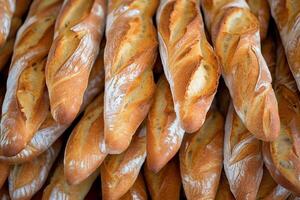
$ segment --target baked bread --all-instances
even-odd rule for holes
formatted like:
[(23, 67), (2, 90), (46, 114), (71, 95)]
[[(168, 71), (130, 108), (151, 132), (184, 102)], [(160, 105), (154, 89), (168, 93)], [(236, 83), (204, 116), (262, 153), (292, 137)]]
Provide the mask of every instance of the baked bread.
[(138, 175), (146, 157), (146, 128), (144, 124), (142, 124), (139, 131), (134, 136), (130, 145), (126, 151), (120, 154), (114, 155), (108, 155), (100, 167), (101, 171), (102, 196), (102, 200), (117, 200), (127, 193), (133, 185), (138, 176)]
[(206, 24), (211, 33), (213, 43), (222, 67), (222, 74), (225, 82), (230, 92), (234, 107), (237, 113), (248, 130), (261, 140), (270, 141), (275, 140), (279, 134), (280, 124), (277, 102), (271, 83), (272, 79), (265, 60), (262, 55), (260, 47), (259, 27), (259, 23), (256, 17), (251, 13), (245, 0), (201, 0), (204, 13)]
[(59, 140), (51, 146), (48, 150), (31, 161), (22, 164), (14, 165), (10, 172), (9, 179), (9, 190), (10, 196), (12, 200), (20, 200), (31, 199), (40, 189), (46, 181), (51, 168), (60, 150), (63, 142)]
[(105, 126), (104, 133), (107, 150), (110, 154), (115, 154), (120, 153), (127, 149), (134, 134), (147, 115), (150, 107), (155, 88), (155, 84), (153, 78), (152, 68), (155, 62), (157, 53), (157, 40), (156, 31), (152, 21), (152, 18), (157, 8), (158, 0), (148, 0), (144, 1), (130, 0), (115, 0), (108, 3), (108, 13), (106, 31), (107, 42), (104, 56), (105, 74), (104, 121)]
[(300, 89), (300, 24), (299, 26), (300, 20), (300, 1), (288, 0), (268, 0), (271, 9), (271, 13), (277, 25), (286, 54), (287, 59), (289, 64), (289, 66), (298, 86), (298, 89)]
[(248, 131), (235, 111), (231, 103), (228, 112), (226, 119), (225, 127), (224, 150), (224, 170), (226, 174), (231, 190), (236, 199), (255, 199), (257, 194), (262, 177), (263, 173), (263, 169), (262, 146), (261, 142), (257, 139)]
[(142, 174), (140, 173), (137, 178), (134, 184), (133, 185), (126, 194), (121, 197), (120, 200), (135, 200), (133, 199), (142, 200), (147, 200), (147, 192), (145, 184), (143, 178)]
[(218, 188), (215, 200), (235, 200), (234, 196), (233, 195), (230, 190), (230, 188), (226, 175), (224, 171), (222, 171), (221, 176), (221, 177)]
[(146, 165), (144, 165), (144, 174), (146, 182), (147, 187), (151, 198), (153, 200), (179, 200), (180, 198), (181, 180), (179, 167), (176, 158), (174, 158), (168, 162), (158, 173), (155, 173), (148, 169)]
[(15, 11), (16, 4), (16, 0), (0, 0), (0, 47), (2, 47), (5, 43), (10, 31), (11, 22), (12, 20), (13, 14)]
[(164, 75), (162, 75), (158, 81), (152, 105), (149, 112), (147, 122), (147, 165), (149, 169), (156, 173), (162, 169), (174, 156), (178, 151), (181, 145), (182, 139), (185, 131), (181, 128), (179, 120), (174, 110), (174, 106), (172, 96), (169, 85)]
[(223, 146), (224, 124), (224, 118), (219, 112), (212, 108), (208, 113), (205, 121), (202, 127), (196, 132), (189, 135), (185, 135), (179, 154), (180, 162), (180, 167), (181, 177), (185, 194), (188, 200), (199, 199), (214, 199), (217, 191), (223, 164)]
[(54, 40), (49, 53), (45, 71), (46, 77), (46, 82), (50, 98), (51, 112), (54, 119), (61, 124), (70, 124), (75, 118), (79, 112), (83, 101), (83, 96), (88, 84), (89, 75), (96, 58), (99, 51), (99, 47), (104, 29), (106, 13), (106, 5), (105, 0), (66, 0), (64, 3), (56, 21)]
[(64, 172), (67, 182), (72, 185), (76, 185), (79, 184), (91, 175), (100, 165), (106, 156), (107, 155), (100, 150), (100, 146), (103, 144), (104, 140), (103, 107), (103, 92), (87, 107), (85, 111), (83, 116), (72, 132), (68, 140), (65, 151), (64, 160)]
[(215, 94), (217, 90), (220, 73), (220, 68), (218, 64), (217, 59), (212, 47), (208, 42), (205, 35), (204, 26), (199, 5), (199, 0), (192, 0), (188, 1), (180, 0), (162, 0), (156, 15), (160, 48), (160, 53), (166, 77), (170, 85), (175, 107), (175, 111), (180, 121), (181, 125), (186, 132), (191, 133), (197, 131), (203, 124), (208, 110), (213, 100)]
[(14, 156), (26, 147), (26, 146), (47, 116), (49, 108), (47, 91), (45, 83), (45, 79), (44, 70), (49, 49), (51, 45), (55, 20), (63, 1), (57, 0), (35, 0), (32, 5), (26, 20), (18, 32), (11, 65), (7, 82), (7, 89), (2, 109), (0, 144), (1, 153), (6, 156)]

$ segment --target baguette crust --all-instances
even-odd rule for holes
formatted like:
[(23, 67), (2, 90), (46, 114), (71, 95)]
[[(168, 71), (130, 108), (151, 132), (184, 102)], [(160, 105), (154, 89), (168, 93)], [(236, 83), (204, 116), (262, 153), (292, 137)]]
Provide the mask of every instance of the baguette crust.
[(16, 0), (0, 0), (0, 47), (2, 47), (5, 43), (10, 31), (11, 22), (12, 20), (13, 14), (15, 11), (16, 4)]
[(49, 106), (45, 81), (44, 69), (48, 52), (52, 42), (53, 32), (56, 16), (61, 6), (61, 0), (48, 0), (50, 1), (35, 0), (32, 5), (30, 13), (18, 33), (11, 65), (7, 82), (7, 90), (2, 108), (0, 147), (3, 155), (8, 156), (14, 156), (26, 147), (26, 146), (47, 116)]
[(46, 68), (46, 81), (49, 93), (52, 117), (58, 122), (62, 124), (70, 124), (75, 118), (80, 110), (83, 100), (84, 93), (88, 84), (89, 75), (98, 53), (100, 43), (104, 29), (106, 12), (106, 5), (105, 0), (66, 0), (60, 12), (55, 25), (55, 30), (54, 41), (51, 47), (48, 58)]
[(107, 154), (101, 152), (100, 147), (104, 141), (104, 137), (103, 108), (103, 92), (87, 107), (83, 116), (80, 121), (72, 132), (68, 140), (66, 147), (64, 159), (64, 172), (67, 182), (72, 185), (76, 185), (79, 184), (91, 175), (100, 165), (106, 156)]
[(247, 199), (255, 199), (257, 194), (262, 177), (263, 173), (263, 169), (262, 146), (261, 142), (257, 139), (247, 130), (238, 116), (235, 111), (231, 103), (228, 112), (226, 119), (225, 129), (224, 150), (224, 169), (229, 182), (230, 188), (232, 192), (236, 199), (240, 200)]
[(63, 142), (59, 139), (56, 143), (45, 152), (33, 160), (29, 162), (13, 166), (10, 172), (9, 179), (9, 190), (10, 196), (12, 200), (23, 200), (30, 199), (38, 192), (45, 182), (47, 178), (51, 168), (60, 150)]
[(153, 103), (148, 114), (147, 127), (147, 165), (149, 169), (156, 173), (162, 169), (174, 156), (178, 151), (181, 145), (182, 139), (185, 131), (181, 128), (179, 120), (174, 110), (174, 106), (172, 96), (169, 85), (163, 74), (158, 82), (154, 97)]
[(233, 195), (230, 190), (230, 188), (226, 175), (224, 171), (222, 171), (221, 178), (218, 188), (215, 200), (235, 200), (234, 196)]
[(257, 18), (251, 13), (245, 0), (202, 0), (202, 5), (205, 15), (205, 21), (211, 32), (213, 42), (218, 56), (222, 66), (222, 71), (223, 77), (232, 97), (235, 110), (249, 131), (254, 134), (257, 138), (267, 141), (271, 141), (276, 139), (279, 133), (280, 125), (277, 102), (275, 96), (271, 83), (272, 79), (265, 60), (262, 55), (260, 47), (259, 26)]
[(156, 31), (152, 21), (153, 16), (159, 0), (150, 0), (143, 1), (133, 0), (114, 0), (109, 2), (109, 12), (107, 20), (106, 34), (107, 40), (104, 59), (105, 67), (105, 92), (104, 107), (105, 141), (108, 152), (112, 154), (120, 153), (127, 149), (134, 134), (147, 115), (150, 107), (155, 88), (155, 84), (153, 78), (152, 68), (155, 62), (157, 53), (157, 40)]
[(199, 0), (192, 0), (188, 1), (182, 0), (162, 0), (157, 13), (157, 23), (160, 46), (160, 52), (165, 74), (170, 85), (175, 107), (175, 111), (180, 121), (181, 125), (185, 131), (191, 133), (196, 131), (201, 127), (204, 122), (206, 114), (212, 102), (218, 86), (218, 82), (220, 75), (220, 68), (218, 64), (216, 56), (207, 40), (205, 35), (204, 26), (199, 6)]
[(146, 186), (145, 185), (142, 174), (140, 173), (137, 178), (135, 182), (128, 192), (123, 196), (119, 199), (122, 200), (146, 200), (148, 199), (147, 196)]
[(200, 130), (191, 135), (186, 135), (181, 146), (179, 155), (180, 161), (180, 169), (183, 186), (187, 199), (193, 200), (194, 199), (214, 199), (217, 191), (222, 169), (223, 153), (224, 120), (221, 114), (217, 110), (212, 110), (208, 112), (206, 120)]
[(120, 154), (116, 155), (109, 155), (104, 161), (101, 166), (101, 173), (102, 195), (103, 200), (116, 200), (120, 198), (128, 192), (134, 183), (137, 178), (141, 168), (145, 160), (146, 156), (146, 128), (144, 124), (143, 124), (138, 132), (134, 137), (130, 145), (126, 151)]
[(144, 174), (146, 182), (146, 184), (150, 194), (152, 200), (179, 200), (180, 198), (180, 194), (181, 182), (179, 166), (173, 158), (164, 168), (163, 168), (157, 173), (155, 173), (150, 170), (146, 167), (146, 164), (144, 167)]

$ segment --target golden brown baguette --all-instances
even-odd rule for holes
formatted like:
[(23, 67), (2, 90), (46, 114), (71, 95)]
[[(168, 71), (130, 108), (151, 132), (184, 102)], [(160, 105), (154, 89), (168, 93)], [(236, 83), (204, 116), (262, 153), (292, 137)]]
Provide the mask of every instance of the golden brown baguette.
[(257, 139), (248, 131), (235, 111), (231, 103), (228, 112), (226, 119), (225, 127), (224, 150), (224, 170), (226, 174), (231, 190), (233, 194), (237, 200), (251, 199), (255, 199), (257, 194), (262, 177), (263, 173), (263, 169), (262, 146), (261, 142)]
[(221, 177), (218, 188), (215, 200), (235, 200), (235, 199), (233, 195), (230, 190), (230, 188), (226, 175), (224, 171), (222, 171)]
[(60, 150), (63, 142), (59, 140), (51, 146), (48, 150), (31, 161), (22, 164), (14, 165), (10, 171), (9, 180), (9, 190), (10, 196), (12, 200), (22, 200), (31, 199), (40, 189), (46, 181), (51, 168)]
[(140, 173), (137, 178), (134, 184), (133, 185), (126, 194), (121, 197), (120, 200), (146, 200), (148, 199), (147, 196), (146, 186), (145, 185), (142, 174)]
[(180, 193), (181, 183), (180, 172), (179, 167), (175, 159), (177, 158), (172, 158), (174, 159), (170, 160), (168, 164), (163, 167), (158, 173), (155, 173), (148, 169), (146, 165), (144, 167), (144, 173), (147, 187), (150, 194), (152, 200), (162, 200), (160, 199), (169, 200), (179, 200), (180, 198)]
[(137, 178), (141, 168), (145, 160), (146, 156), (146, 128), (144, 124), (142, 124), (139, 130), (134, 136), (130, 145), (126, 151), (120, 154), (107, 156), (100, 167), (101, 171), (102, 196), (103, 200), (116, 200), (120, 198), (128, 192), (134, 183)]
[(107, 41), (104, 58), (105, 68), (105, 92), (104, 107), (105, 141), (108, 152), (112, 154), (120, 153), (127, 149), (134, 134), (147, 115), (151, 104), (151, 100), (154, 93), (155, 86), (153, 78), (152, 68), (155, 62), (157, 53), (157, 40), (156, 31), (152, 21), (153, 16), (157, 7), (158, 0), (147, 0), (145, 1), (131, 0), (124, 1), (122, 0), (109, 1), (108, 8), (108, 14), (106, 30)]
[(104, 29), (106, 13), (106, 5), (105, 0), (66, 0), (60, 12), (55, 25), (55, 31), (54, 40), (50, 50), (45, 71), (47, 87), (49, 92), (52, 117), (58, 122), (62, 124), (69, 124), (74, 120), (78, 113), (82, 104), (84, 93), (87, 87), (90, 72), (99, 50), (100, 43)]
[(256, 198), (258, 200), (284, 200), (292, 193), (280, 185), (275, 182), (270, 174), (267, 169), (267, 168), (264, 167), (263, 171), (263, 175), (258, 192)]
[(4, 45), (7, 38), (9, 34), (12, 18), (15, 11), (16, 4), (16, 0), (0, 0), (0, 47), (2, 47)]
[[(23, 150), (15, 156), (10, 157), (0, 156), (0, 161), (2, 161), (13, 164), (18, 163), (26, 162), (31, 160), (39, 155), (48, 149), (64, 132), (68, 127), (68, 125), (61, 125), (54, 121), (49, 111), (46, 119), (35, 134), (33, 138)], [(82, 103), (81, 111), (83, 111), (88, 104), (103, 90), (104, 86), (104, 70), (103, 59), (104, 43), (100, 46), (102, 46), (100, 53), (92, 69), (89, 79), (89, 83), (84, 95), (83, 105)]]
[(52, 178), (51, 179), (50, 184), (44, 189), (42, 200), (52, 200), (56, 199), (61, 200), (61, 199), (68, 200), (84, 200), (85, 197), (89, 191), (93, 183), (97, 177), (99, 173), (99, 170), (97, 170), (92, 174), (85, 180), (79, 184), (78, 185), (74, 185), (72, 186), (68, 184), (64, 175), (63, 162), (61, 162), (56, 168)]
[(7, 82), (7, 90), (2, 108), (0, 147), (3, 155), (8, 156), (13, 156), (20, 152), (26, 146), (47, 116), (48, 110), (48, 99), (45, 80), (44, 70), (49, 49), (51, 45), (55, 20), (61, 6), (62, 0), (49, 0), (45, 1), (39, 0), (35, 0), (32, 5), (30, 12), (25, 22), (18, 32), (16, 43)]
[(296, 81), (299, 90), (300, 88), (300, 1), (288, 0), (269, 0), (270, 7), (271, 9), (271, 13), (277, 25), (278, 30), (279, 30), (282, 41), (286, 54), (289, 66)]
[(148, 114), (147, 127), (147, 165), (149, 169), (156, 173), (159, 171), (172, 159), (179, 149), (181, 144), (184, 133), (184, 130), (181, 128), (179, 120), (174, 110), (174, 106), (172, 96), (169, 85), (164, 75), (162, 75), (158, 81), (152, 105)]
[(180, 169), (183, 186), (186, 196), (188, 200), (199, 199), (214, 199), (217, 191), (222, 169), (223, 153), (224, 118), (218, 111), (211, 109), (208, 113), (205, 121), (202, 127), (196, 132), (190, 135), (185, 135), (182, 146), (181, 146), (179, 155), (180, 161)]
[(106, 156), (107, 154), (101, 152), (100, 147), (104, 141), (104, 137), (103, 108), (103, 92), (87, 107), (85, 111), (83, 116), (75, 128), (72, 132), (68, 140), (65, 151), (64, 162), (64, 172), (67, 182), (72, 185), (76, 185), (79, 184), (92, 174), (100, 165)]
[(202, 17), (200, 11), (199, 0), (193, 0), (189, 1), (183, 0), (162, 0), (156, 16), (160, 46), (160, 52), (165, 74), (170, 85), (175, 107), (175, 111), (180, 121), (181, 125), (185, 131), (191, 133), (196, 131), (201, 127), (204, 122), (206, 114), (212, 102), (218, 86), (218, 82), (220, 74), (220, 68), (218, 64), (216, 56), (212, 48), (206, 39)]
[(265, 60), (262, 55), (260, 47), (259, 26), (257, 18), (251, 13), (245, 0), (202, 0), (202, 7), (205, 14), (205, 18), (206, 24), (211, 33), (213, 43), (222, 67), (222, 75), (229, 90), (232, 98), (235, 110), (248, 130), (261, 140), (270, 141), (275, 140), (278, 136), (280, 127), (277, 102), (275, 96), (271, 83), (272, 79)]

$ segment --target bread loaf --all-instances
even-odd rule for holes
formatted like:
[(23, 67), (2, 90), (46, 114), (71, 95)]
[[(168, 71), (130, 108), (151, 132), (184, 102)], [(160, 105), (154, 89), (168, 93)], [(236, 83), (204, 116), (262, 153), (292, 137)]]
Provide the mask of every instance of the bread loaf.
[(100, 168), (101, 170), (102, 197), (103, 200), (117, 200), (127, 193), (133, 185), (138, 176), (138, 175), (146, 157), (146, 128), (144, 124), (140, 128), (140, 129), (134, 137), (130, 145), (126, 151), (120, 154), (107, 156)]
[(128, 192), (123, 196), (119, 199), (122, 200), (135, 200), (133, 199), (142, 200), (147, 200), (147, 192), (143, 178), (142, 174), (140, 173), (137, 178), (135, 182)]
[(32, 5), (30, 12), (25, 22), (20, 29), (18, 33), (11, 65), (7, 82), (7, 90), (2, 108), (0, 147), (3, 155), (8, 156), (14, 156), (26, 147), (26, 146), (47, 116), (48, 110), (48, 96), (46, 88), (44, 70), (49, 49), (52, 42), (54, 23), (58, 12), (62, 4), (62, 0), (49, 0), (45, 1), (39, 0), (35, 0)]
[(181, 125), (185, 131), (191, 133), (196, 131), (201, 127), (204, 122), (206, 114), (211, 104), (217, 89), (220, 71), (216, 56), (212, 48), (208, 42), (205, 35), (204, 26), (199, 6), (199, 0), (183, 1), (185, 0), (162, 0), (156, 16), (160, 46), (160, 53), (166, 77), (170, 85), (175, 107), (175, 111), (180, 121)]
[(148, 113), (155, 87), (152, 70), (153, 65), (156, 59), (157, 51), (157, 44), (156, 31), (152, 21), (153, 16), (157, 7), (158, 0), (148, 0), (144, 1), (132, 0), (116, 0), (109, 1), (106, 34), (107, 41), (104, 58), (105, 68), (105, 88), (104, 107), (105, 141), (108, 152), (113, 154), (123, 152), (129, 145), (132, 137)]
[(226, 175), (224, 171), (222, 171), (221, 177), (218, 188), (215, 200), (235, 200), (235, 199), (233, 195), (230, 190), (230, 188)]
[(211, 109), (208, 113), (204, 123), (200, 130), (190, 135), (185, 135), (182, 146), (181, 146), (179, 155), (180, 161), (180, 169), (183, 186), (186, 196), (188, 200), (199, 199), (214, 199), (217, 191), (222, 169), (223, 153), (224, 120), (222, 116), (218, 111)]
[(15, 11), (16, 4), (16, 0), (0, 0), (0, 47), (2, 47), (4, 45), (7, 38), (9, 34), (12, 18)]
[(46, 66), (46, 82), (49, 93), (52, 117), (59, 123), (64, 124), (70, 124), (75, 118), (80, 110), (83, 100), (84, 93), (88, 84), (89, 75), (98, 53), (100, 43), (104, 29), (106, 13), (106, 5), (105, 0), (66, 0), (60, 12), (55, 25), (55, 31), (54, 40), (50, 50)]
[(248, 130), (261, 140), (271, 141), (276, 139), (280, 129), (277, 103), (271, 83), (272, 79), (265, 60), (262, 55), (260, 47), (259, 27), (259, 23), (256, 17), (251, 13), (245, 0), (202, 0), (202, 6), (205, 16), (206, 23), (211, 33), (213, 43), (222, 67), (222, 74), (231, 96), (235, 110)]
[(153, 102), (148, 115), (147, 126), (147, 165), (149, 169), (157, 173), (159, 171), (168, 163), (177, 152), (180, 148), (184, 132), (180, 125), (179, 119), (176, 115), (174, 110), (174, 106), (172, 96), (169, 85), (164, 75), (162, 75), (157, 84)]
[(255, 199), (257, 194), (262, 177), (263, 173), (263, 169), (262, 146), (261, 141), (255, 138), (246, 128), (236, 113), (234, 109), (232, 103), (229, 108), (228, 113), (226, 119), (225, 129), (224, 148), (224, 170), (228, 179), (229, 184), (232, 192), (236, 199), (240, 200), (247, 199)]

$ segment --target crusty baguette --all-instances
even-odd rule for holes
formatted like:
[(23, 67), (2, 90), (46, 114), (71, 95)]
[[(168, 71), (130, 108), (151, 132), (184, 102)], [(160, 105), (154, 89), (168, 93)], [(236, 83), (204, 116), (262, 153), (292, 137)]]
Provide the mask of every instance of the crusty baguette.
[(126, 151), (120, 154), (107, 156), (100, 167), (101, 171), (102, 196), (102, 199), (107, 200), (116, 200), (120, 198), (129, 191), (132, 186), (137, 178), (141, 168), (145, 160), (146, 156), (146, 128), (144, 124), (142, 124), (139, 130), (134, 136), (130, 145)]
[(259, 26), (257, 18), (251, 13), (245, 0), (202, 0), (202, 6), (205, 16), (206, 25), (210, 30), (214, 46), (222, 67), (222, 75), (229, 90), (233, 101), (234, 107), (238, 114), (249, 131), (254, 134), (257, 138), (267, 141), (271, 141), (277, 138), (280, 127), (277, 102), (275, 96), (271, 83), (272, 79), (265, 60), (262, 55), (260, 47)]
[(9, 179), (9, 190), (10, 196), (12, 200), (23, 200), (30, 199), (34, 196), (36, 192), (38, 192), (45, 182), (46, 181), (51, 168), (60, 150), (63, 142), (59, 140), (51, 146), (48, 150), (31, 161), (22, 164), (14, 165), (10, 172)]
[(51, 111), (53, 118), (58, 122), (62, 124), (69, 124), (74, 120), (78, 113), (82, 104), (84, 93), (87, 87), (90, 72), (99, 50), (100, 43), (104, 29), (106, 13), (106, 4), (105, 0), (66, 0), (63, 5), (56, 22), (54, 40), (50, 50), (45, 71), (47, 87), (49, 92)]
[(30, 12), (25, 22), (18, 32), (11, 65), (7, 82), (7, 90), (2, 108), (0, 147), (3, 155), (8, 156), (14, 156), (22, 150), (32, 138), (34, 134), (45, 119), (48, 112), (48, 97), (45, 82), (44, 70), (48, 53), (52, 42), (54, 25), (56, 17), (62, 4), (62, 0), (35, 0), (32, 5)]
[(278, 30), (279, 30), (282, 41), (286, 54), (289, 66), (296, 81), (299, 90), (300, 88), (300, 1), (290, 0), (268, 0), (270, 5), (272, 15), (277, 25)]
[[(26, 162), (31, 160), (39, 155), (48, 149), (64, 132), (68, 127), (68, 125), (61, 125), (55, 121), (52, 117), (49, 111), (46, 119), (35, 134), (33, 138), (23, 150), (15, 156), (10, 157), (0, 156), (0, 161), (2, 161), (13, 164), (18, 163)], [(89, 78), (89, 83), (84, 95), (83, 102), (81, 109), (82, 112), (88, 104), (104, 89), (104, 75), (103, 54), (104, 44), (102, 44), (102, 49), (92, 69), (91, 74)]]
[(140, 173), (137, 178), (134, 184), (133, 185), (126, 194), (121, 197), (120, 200), (147, 200), (147, 192), (143, 177), (141, 173)]
[(176, 115), (174, 108), (173, 100), (169, 85), (164, 75), (162, 75), (158, 81), (152, 105), (148, 114), (147, 127), (147, 165), (150, 170), (157, 172), (165, 166), (174, 156), (180, 148), (184, 132), (180, 125), (179, 119)]
[(103, 110), (103, 92), (87, 107), (85, 111), (83, 116), (75, 128), (72, 132), (68, 140), (65, 151), (64, 162), (64, 172), (67, 182), (72, 185), (76, 185), (82, 182), (92, 174), (100, 165), (106, 156), (107, 154), (101, 152), (100, 147), (104, 141), (104, 137)]
[(0, 47), (2, 47), (5, 43), (6, 40), (8, 36), (9, 35), (12, 18), (15, 11), (16, 4), (16, 0), (0, 0)]
[(270, 72), (273, 80), (272, 84), (276, 83), (275, 82), (274, 79), (275, 81), (276, 62), (276, 42), (274, 41), (275, 39), (271, 34), (270, 32), (265, 39), (261, 43), (262, 54), (266, 62)]
[(230, 188), (226, 175), (224, 171), (222, 171), (221, 177), (217, 192), (215, 200), (235, 200), (235, 199), (232, 193), (231, 192)]
[(223, 160), (223, 146), (224, 124), (224, 118), (219, 112), (212, 108), (208, 113), (205, 121), (202, 127), (196, 132), (190, 135), (185, 135), (179, 154), (180, 162), (180, 169), (183, 186), (186, 196), (188, 200), (199, 199), (214, 199), (217, 191), (222, 170)]
[(97, 170), (92, 174), (85, 180), (79, 184), (78, 185), (74, 185), (72, 186), (68, 184), (64, 175), (63, 163), (61, 160), (61, 162), (57, 167), (52, 177), (49, 185), (44, 189), (42, 200), (84, 200), (85, 197), (89, 191), (93, 183), (97, 177), (99, 173), (99, 170)]
[(146, 165), (144, 165), (144, 172), (146, 184), (150, 195), (152, 200), (179, 200), (180, 198), (180, 193), (181, 183), (180, 172), (179, 167), (174, 157), (173, 159), (169, 161), (167, 165), (166, 165), (157, 173), (155, 173), (148, 169)]
[(161, 57), (167, 80), (169, 81), (172, 94), (174, 100), (175, 110), (181, 124), (185, 131), (191, 133), (197, 131), (203, 124), (208, 110), (212, 102), (218, 86), (218, 82), (220, 74), (220, 68), (215, 54), (212, 48), (208, 42), (205, 35), (204, 26), (199, 5), (199, 0), (192, 0), (188, 1), (184, 0), (162, 0), (158, 9), (156, 18), (157, 23)]
[(133, 0), (116, 0), (108, 2), (108, 13), (106, 32), (107, 41), (104, 58), (105, 68), (105, 92), (104, 107), (105, 141), (108, 152), (113, 154), (123, 152), (129, 145), (132, 137), (148, 113), (155, 87), (152, 70), (157, 54), (157, 40), (156, 31), (152, 21), (152, 18), (157, 7), (158, 0), (147, 0), (143, 1)]
[(226, 174), (231, 190), (233, 194), (237, 200), (251, 199), (255, 199), (257, 194), (262, 177), (263, 173), (263, 169), (262, 146), (261, 142), (257, 139), (248, 131), (235, 111), (232, 104), (231, 104), (228, 110), (225, 126), (224, 151), (224, 170)]

